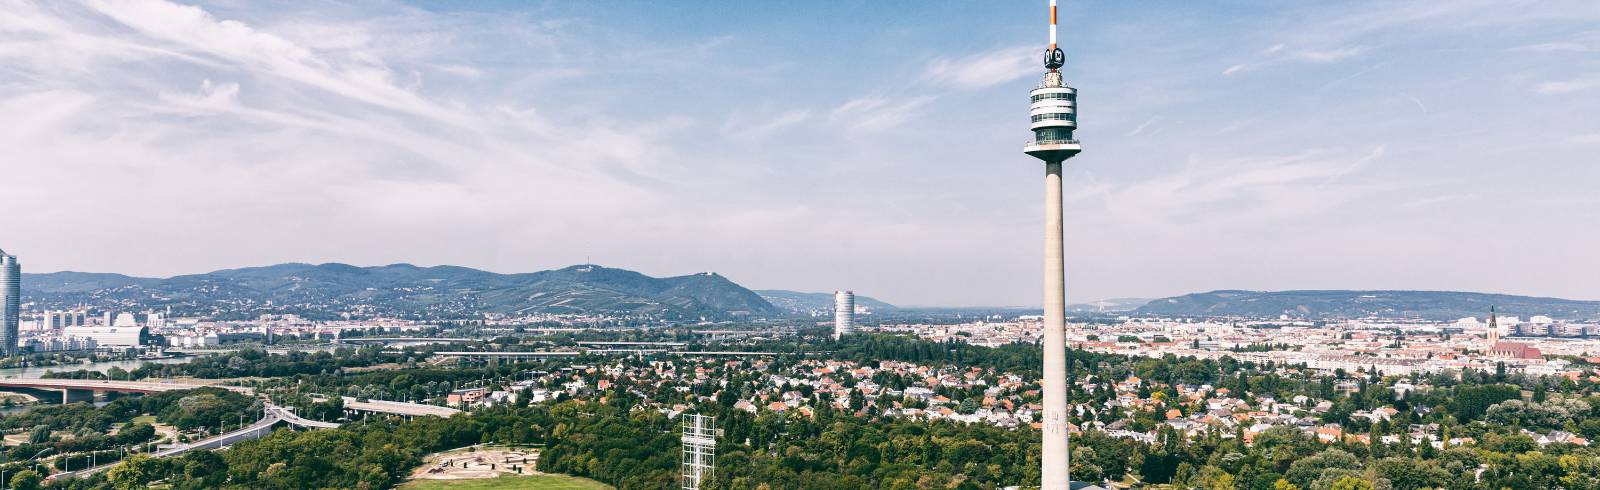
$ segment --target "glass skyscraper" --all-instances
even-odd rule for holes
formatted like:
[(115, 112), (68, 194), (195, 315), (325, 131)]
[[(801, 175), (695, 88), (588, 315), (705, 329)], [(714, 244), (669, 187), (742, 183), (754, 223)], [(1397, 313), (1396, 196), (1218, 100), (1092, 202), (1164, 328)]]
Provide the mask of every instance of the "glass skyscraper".
[(0, 306), (4, 308), (0, 316), (0, 347), (7, 357), (17, 355), (20, 316), (21, 276), (20, 264), (16, 256), (7, 254), (0, 249)]

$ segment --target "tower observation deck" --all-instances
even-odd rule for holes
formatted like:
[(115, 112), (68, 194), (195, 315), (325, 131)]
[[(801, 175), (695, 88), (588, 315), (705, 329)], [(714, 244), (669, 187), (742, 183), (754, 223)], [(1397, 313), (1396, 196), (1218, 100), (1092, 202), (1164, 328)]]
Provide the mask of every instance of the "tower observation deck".
[(1077, 90), (1065, 84), (1063, 76), (1058, 70), (1065, 59), (1061, 49), (1052, 44), (1045, 56), (1045, 65), (1048, 70), (1039, 86), (1030, 92), (1031, 103), (1030, 108), (1031, 129), (1035, 135), (1024, 147), (1024, 152), (1048, 163), (1064, 161), (1080, 152), (1082, 148), (1073, 134), (1077, 127)]

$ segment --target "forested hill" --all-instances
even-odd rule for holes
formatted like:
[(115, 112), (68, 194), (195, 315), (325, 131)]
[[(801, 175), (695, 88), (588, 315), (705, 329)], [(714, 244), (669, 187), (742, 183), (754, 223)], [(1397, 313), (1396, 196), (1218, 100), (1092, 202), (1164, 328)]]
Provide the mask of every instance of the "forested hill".
[(23, 275), (24, 300), (38, 302), (44, 307), (65, 307), (79, 304), (121, 310), (173, 308), (174, 313), (209, 315), (225, 318), (251, 318), (264, 313), (292, 313), (314, 318), (331, 318), (347, 312), (422, 319), (463, 318), (488, 313), (513, 315), (531, 312), (638, 316), (679, 320), (759, 318), (783, 315), (783, 311), (751, 291), (718, 274), (709, 272), (682, 276), (658, 278), (627, 270), (587, 265), (531, 273), (503, 274), (456, 266), (419, 267), (407, 264), (367, 267), (333, 263), (317, 265), (294, 263), (162, 278), (142, 278), (119, 275), (70, 272)]
[(1527, 317), (1541, 315), (1567, 320), (1600, 320), (1600, 301), (1587, 301), (1481, 293), (1433, 291), (1363, 291), (1341, 290), (1264, 291), (1220, 290), (1153, 300), (1136, 310), (1135, 314), (1169, 316), (1230, 316), (1264, 318), (1276, 318), (1283, 315), (1299, 319), (1376, 318), (1446, 320), (1468, 317), (1486, 318), (1492, 305), (1502, 315)]

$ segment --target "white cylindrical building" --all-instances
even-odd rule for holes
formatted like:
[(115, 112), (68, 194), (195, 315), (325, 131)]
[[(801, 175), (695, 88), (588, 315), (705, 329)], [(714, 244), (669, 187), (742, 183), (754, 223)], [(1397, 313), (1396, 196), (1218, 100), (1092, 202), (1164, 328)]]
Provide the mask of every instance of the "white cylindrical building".
[(836, 339), (854, 333), (855, 323), (855, 299), (852, 291), (835, 291), (835, 298), (834, 329), (834, 335)]

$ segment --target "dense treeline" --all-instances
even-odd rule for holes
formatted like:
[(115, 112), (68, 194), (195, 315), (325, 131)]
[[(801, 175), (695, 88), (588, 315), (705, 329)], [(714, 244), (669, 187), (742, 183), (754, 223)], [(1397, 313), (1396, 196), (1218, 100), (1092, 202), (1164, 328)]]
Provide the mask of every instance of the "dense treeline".
[(234, 377), (280, 377), (304, 374), (316, 374), (336, 372), (344, 368), (370, 366), (385, 360), (376, 346), (359, 349), (341, 348), (334, 352), (291, 352), (287, 354), (275, 355), (256, 349), (248, 349), (232, 353), (200, 357), (186, 363), (174, 364), (162, 364), (148, 363), (131, 372), (133, 378), (187, 376), (212, 379)]
[(891, 360), (931, 365), (957, 365), (965, 367), (982, 367), (1037, 378), (1042, 368), (1042, 351), (1036, 345), (1022, 344), (1010, 344), (996, 348), (980, 347), (957, 341), (935, 342), (908, 337), (887, 335), (860, 335), (829, 345), (837, 350), (831, 358), (869, 364), (879, 360)]
[(707, 488), (720, 489), (758, 488), (762, 483), (774, 488), (873, 488), (896, 489), (933, 488), (993, 488), (1032, 481), (1037, 484), (1039, 443), (1037, 433), (1027, 430), (1010, 430), (982, 424), (969, 425), (947, 422), (928, 423), (893, 419), (870, 419), (851, 416), (823, 406), (813, 418), (766, 412), (755, 416), (735, 411), (717, 410), (726, 442), (720, 445), (716, 477)]

